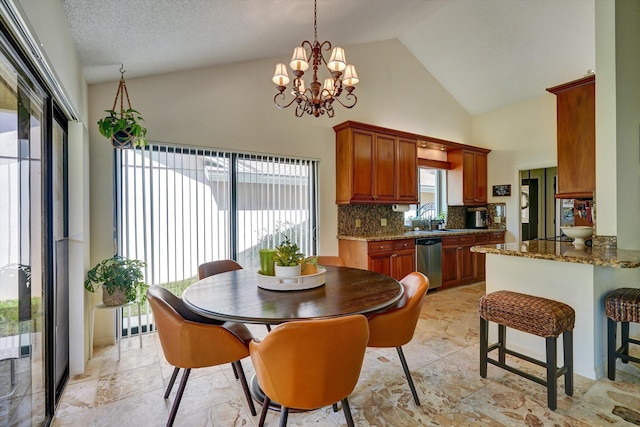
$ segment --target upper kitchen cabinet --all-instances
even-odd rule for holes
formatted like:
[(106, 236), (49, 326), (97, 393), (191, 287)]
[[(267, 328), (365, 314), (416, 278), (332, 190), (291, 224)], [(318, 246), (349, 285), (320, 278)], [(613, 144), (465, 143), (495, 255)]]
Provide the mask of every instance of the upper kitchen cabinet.
[(447, 173), (447, 201), (449, 205), (461, 205), (470, 206), (487, 204), (487, 154), (490, 150), (479, 149), (480, 151), (469, 150), (465, 149), (457, 149), (448, 151), (447, 158), (451, 165), (451, 169)]
[(417, 172), (417, 150), (416, 139), (409, 134), (369, 125), (348, 121), (333, 127), (336, 134), (336, 204), (364, 203), (390, 204), (400, 203), (405, 204), (418, 203)]
[(556, 198), (592, 198), (595, 190), (595, 75), (591, 75), (571, 82), (546, 89), (557, 96), (557, 161), (558, 185)]

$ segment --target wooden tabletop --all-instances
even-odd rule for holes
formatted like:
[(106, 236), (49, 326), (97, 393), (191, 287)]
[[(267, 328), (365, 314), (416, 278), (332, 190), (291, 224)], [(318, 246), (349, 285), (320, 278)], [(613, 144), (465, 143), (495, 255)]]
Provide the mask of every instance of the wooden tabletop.
[(204, 316), (221, 320), (261, 324), (279, 324), (287, 321), (336, 317), (353, 314), (366, 314), (385, 309), (401, 300), (403, 293), (402, 285), (391, 277), (370, 271), (352, 268), (327, 266), (325, 284), (317, 288), (297, 291), (275, 291), (262, 289), (257, 286), (257, 270), (243, 269), (214, 275), (198, 281), (185, 290), (182, 297), (186, 305), (194, 311)]

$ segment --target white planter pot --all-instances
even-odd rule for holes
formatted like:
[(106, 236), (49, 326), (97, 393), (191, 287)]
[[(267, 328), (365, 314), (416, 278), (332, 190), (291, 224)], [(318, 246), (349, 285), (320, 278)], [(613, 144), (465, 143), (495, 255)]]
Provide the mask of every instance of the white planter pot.
[(301, 267), (300, 265), (292, 266), (283, 266), (275, 265), (275, 273), (276, 277), (296, 277), (301, 275)]

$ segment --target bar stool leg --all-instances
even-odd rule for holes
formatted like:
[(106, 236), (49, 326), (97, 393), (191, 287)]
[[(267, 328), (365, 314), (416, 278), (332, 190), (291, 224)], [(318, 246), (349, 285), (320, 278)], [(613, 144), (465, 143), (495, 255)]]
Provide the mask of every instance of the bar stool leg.
[[(622, 354), (626, 355), (627, 357), (629, 354), (629, 322), (621, 322), (621, 334), (622, 350)], [(622, 358), (622, 363), (628, 363), (628, 359)]]
[(566, 369), (564, 376), (565, 384), (565, 393), (569, 396), (573, 396), (573, 346), (572, 331), (568, 330), (563, 333), (563, 345), (564, 365)]
[(617, 330), (617, 322), (616, 322), (610, 318), (607, 318), (607, 364), (608, 378), (613, 381), (615, 380), (616, 368), (616, 356), (617, 336), (616, 338)]
[(548, 405), (549, 409), (554, 410), (557, 408), (557, 352), (556, 347), (557, 341), (555, 337), (546, 337), (546, 355), (547, 361), (546, 365), (547, 371), (547, 389)]
[(488, 354), (487, 356), (488, 344), (488, 321), (481, 317), (480, 318), (480, 374), (482, 378), (486, 378), (487, 374), (487, 368), (488, 360), (487, 362)]
[(499, 324), (498, 331), (499, 337), (498, 337), (500, 345), (498, 349), (499, 353), (499, 362), (504, 365), (505, 364), (505, 360), (506, 338), (506, 326), (501, 324)]

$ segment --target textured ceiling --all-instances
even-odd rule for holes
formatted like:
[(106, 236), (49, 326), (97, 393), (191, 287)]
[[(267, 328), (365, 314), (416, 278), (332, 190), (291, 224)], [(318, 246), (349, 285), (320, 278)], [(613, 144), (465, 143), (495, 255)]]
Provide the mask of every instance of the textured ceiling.
[[(398, 38), (458, 102), (471, 114), (478, 114), (544, 94), (544, 88), (577, 78), (595, 67), (594, 0), (318, 0), (318, 38), (344, 46)], [(313, 39), (313, 2), (309, 0), (62, 0), (88, 84), (117, 80), (122, 62), (129, 78), (261, 58), (288, 56), (301, 39)]]

